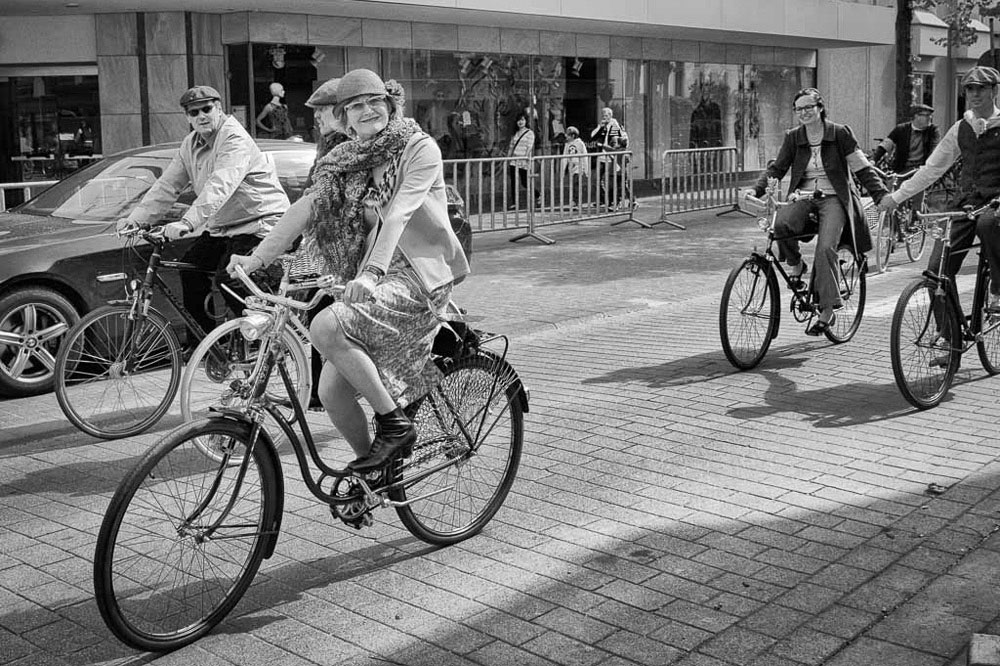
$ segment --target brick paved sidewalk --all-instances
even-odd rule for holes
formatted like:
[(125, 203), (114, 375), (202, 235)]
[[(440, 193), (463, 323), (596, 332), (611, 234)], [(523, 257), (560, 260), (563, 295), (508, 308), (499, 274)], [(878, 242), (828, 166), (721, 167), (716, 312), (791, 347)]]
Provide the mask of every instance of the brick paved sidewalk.
[[(868, 311), (857, 338), (842, 346), (807, 337), (788, 321), (762, 365), (753, 372), (735, 373), (720, 351), (716, 324), (719, 293), (728, 270), (759, 237), (745, 218), (705, 214), (683, 218), (689, 231), (599, 225), (549, 230), (557, 245), (510, 244), (499, 236), (478, 241), (474, 277), (455, 291), (460, 300), (485, 316), (484, 326), (513, 334), (511, 358), (531, 392), (524, 459), (509, 501), (482, 535), (447, 549), (432, 549), (410, 537), (390, 511), (377, 512), (375, 528), (356, 533), (335, 520), (304, 491), (289, 451), (282, 450), (288, 496), (282, 536), (244, 601), (210, 637), (168, 656), (139, 655), (115, 642), (97, 616), (89, 583), (94, 533), (116, 483), (158, 433), (116, 442), (99, 442), (73, 432), (45, 398), (0, 403), (0, 419), (23, 418), (21, 425), (0, 435), (0, 665), (15, 664), (394, 664), (495, 665), (508, 664), (742, 666), (957, 666), (971, 632), (998, 630), (1000, 469), (995, 462), (996, 385), (969, 355), (948, 400), (932, 411), (914, 412), (897, 393), (888, 361), (888, 325), (897, 292), (920, 268), (907, 264), (869, 280)], [(316, 419), (330, 455), (344, 456), (342, 443)], [(948, 490), (928, 495), (931, 482)]]

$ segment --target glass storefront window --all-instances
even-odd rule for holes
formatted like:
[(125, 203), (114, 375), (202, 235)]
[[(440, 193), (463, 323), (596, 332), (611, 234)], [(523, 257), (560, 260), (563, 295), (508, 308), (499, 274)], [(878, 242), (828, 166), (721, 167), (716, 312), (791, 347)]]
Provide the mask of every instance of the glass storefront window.
[(101, 157), (100, 116), (97, 76), (72, 75), (68, 76), (29, 76), (0, 79), (0, 97), (11, 100), (10, 115), (3, 119), (4, 137), (0, 143), (0, 153), (4, 156), (0, 176), (0, 181), (26, 181), (58, 179)]

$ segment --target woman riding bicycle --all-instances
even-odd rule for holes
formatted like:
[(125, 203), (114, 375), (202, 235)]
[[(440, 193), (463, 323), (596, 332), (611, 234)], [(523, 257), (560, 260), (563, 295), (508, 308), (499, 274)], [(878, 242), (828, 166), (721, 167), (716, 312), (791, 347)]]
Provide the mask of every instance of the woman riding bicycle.
[(755, 197), (763, 196), (769, 178), (781, 179), (791, 168), (789, 194), (799, 190), (823, 194), (799, 200), (778, 210), (774, 232), (778, 238), (779, 258), (789, 266), (789, 276), (801, 278), (806, 271), (806, 265), (801, 256), (797, 239), (787, 237), (808, 233), (809, 214), (814, 212), (819, 223), (814, 261), (814, 282), (820, 311), (816, 321), (807, 331), (808, 335), (819, 336), (829, 329), (836, 309), (842, 305), (838, 283), (838, 246), (845, 244), (852, 247), (857, 257), (873, 248), (858, 190), (849, 174), (854, 173), (877, 203), (887, 191), (884, 184), (871, 167), (849, 127), (827, 121), (823, 98), (815, 88), (806, 88), (797, 92), (792, 106), (801, 126), (787, 132), (778, 155), (758, 180), (754, 189)]
[[(250, 256), (233, 256), (228, 267), (232, 273), (238, 264), (248, 271), (270, 263), (304, 231), (307, 247), (325, 266), (326, 271), (346, 282), (344, 299), (315, 316), (310, 329), (312, 342), (327, 358), (320, 382), (319, 396), (332, 421), (359, 457), (348, 466), (358, 471), (378, 468), (397, 451), (412, 446), (417, 431), (401, 408), (425, 393), (437, 378), (438, 369), (429, 360), (433, 338), (439, 324), (438, 314), (449, 302), (453, 285), (462, 280), (470, 270), (460, 243), (449, 222), (440, 148), (412, 119), (402, 117), (400, 104), (378, 75), (366, 68), (349, 71), (339, 82), (335, 112), (353, 139), (334, 147), (318, 162), (312, 187), (286, 213)], [(366, 399), (375, 412), (376, 434), (373, 442), (357, 393)]]

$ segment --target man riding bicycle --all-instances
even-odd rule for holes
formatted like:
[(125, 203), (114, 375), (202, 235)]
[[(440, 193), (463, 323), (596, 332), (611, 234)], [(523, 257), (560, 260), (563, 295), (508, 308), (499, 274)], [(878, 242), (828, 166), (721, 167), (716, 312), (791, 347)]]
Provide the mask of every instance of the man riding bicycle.
[[(171, 240), (194, 234), (197, 238), (181, 259), (212, 273), (225, 266), (232, 254), (248, 254), (291, 204), (279, 182), (273, 162), (267, 159), (255, 142), (237, 120), (223, 111), (219, 93), (211, 86), (195, 86), (185, 92), (179, 101), (193, 130), (184, 139), (172, 161), (127, 218), (118, 222), (119, 231), (132, 227), (148, 227), (156, 224), (189, 185), (195, 191), (196, 199), (180, 220), (164, 226), (164, 235)], [(215, 326), (212, 316), (205, 309), (205, 301), (212, 287), (204, 272), (180, 271), (184, 305), (205, 332)], [(239, 303), (227, 296), (227, 304), (234, 310), (239, 311)], [(187, 340), (190, 348), (197, 344), (198, 340)]]
[[(959, 195), (955, 205), (980, 207), (1000, 195), (1000, 111), (994, 102), (1000, 81), (1000, 72), (991, 67), (978, 66), (971, 69), (962, 79), (968, 108), (961, 119), (952, 125), (920, 170), (897, 190), (881, 200), (878, 207), (880, 211), (891, 212), (902, 202), (920, 193), (941, 178), (960, 157), (963, 163), (959, 184)], [(1000, 276), (1000, 234), (995, 213), (981, 215), (977, 220), (955, 220), (952, 224), (951, 239), (952, 253), (944, 274), (952, 278), (961, 267), (967, 250), (978, 236), (981, 241), (981, 252), (987, 257), (992, 276)], [(933, 268), (940, 264), (943, 242), (935, 243), (928, 265)], [(1000, 309), (1000, 293), (990, 293), (989, 307)], [(1000, 287), (1000, 280), (992, 280), (991, 289)]]

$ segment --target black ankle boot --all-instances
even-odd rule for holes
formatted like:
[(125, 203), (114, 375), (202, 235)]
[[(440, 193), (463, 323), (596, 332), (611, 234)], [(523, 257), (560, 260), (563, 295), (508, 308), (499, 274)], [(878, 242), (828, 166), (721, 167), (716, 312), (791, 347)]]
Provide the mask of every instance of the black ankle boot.
[(416, 430), (412, 422), (404, 413), (402, 409), (398, 407), (391, 412), (383, 415), (376, 414), (374, 419), (376, 434), (369, 454), (350, 463), (348, 467), (357, 471), (374, 469), (380, 467), (398, 451), (402, 450), (404, 456), (409, 455), (416, 440)]

